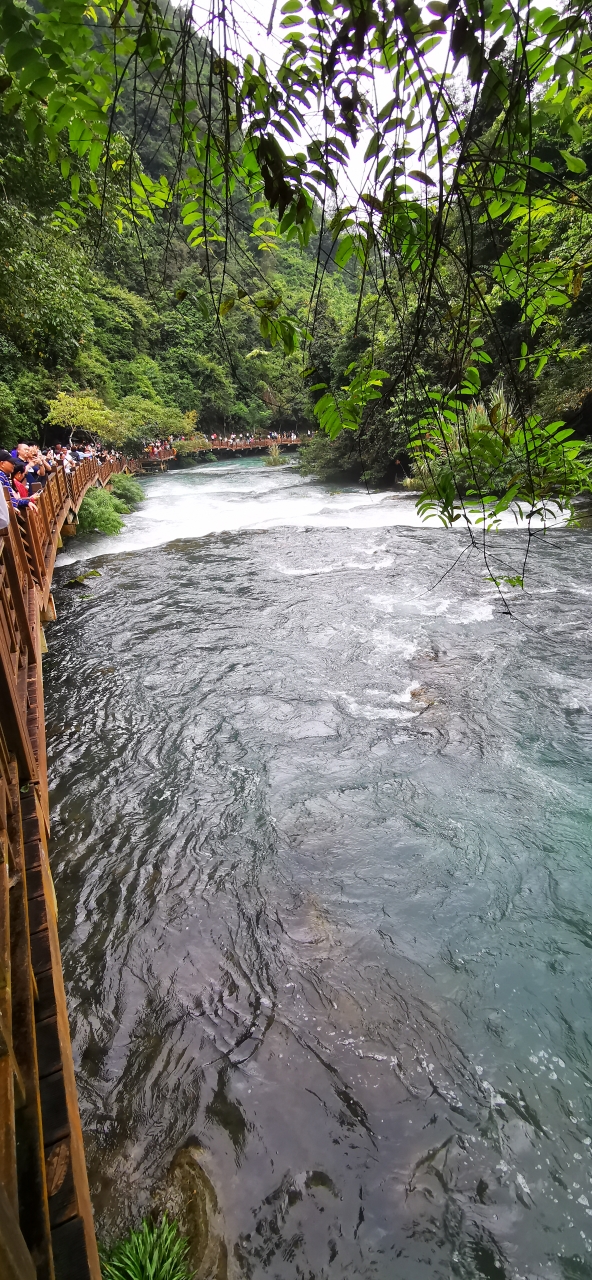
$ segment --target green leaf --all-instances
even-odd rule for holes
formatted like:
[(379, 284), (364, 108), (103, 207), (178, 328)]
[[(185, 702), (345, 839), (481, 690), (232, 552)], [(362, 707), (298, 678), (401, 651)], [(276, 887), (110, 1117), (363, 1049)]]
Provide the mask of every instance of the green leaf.
[(96, 172), (100, 162), (103, 151), (103, 145), (102, 141), (95, 141), (91, 146), (88, 153), (88, 160), (89, 166), (92, 172)]
[(346, 235), (341, 240), (335, 253), (334, 258), (335, 262), (338, 267), (344, 267), (355, 252), (356, 248), (356, 243), (354, 238), (350, 235)]
[(410, 170), (407, 175), (408, 177), (420, 182), (427, 186), (436, 187), (437, 183), (429, 176), (421, 171), (417, 170)]
[(364, 157), (364, 161), (368, 161), (377, 155), (380, 149), (381, 143), (381, 131), (376, 131), (373, 135), (367, 147)]
[(565, 150), (560, 150), (560, 153), (566, 164), (569, 171), (576, 174), (580, 174), (586, 172), (586, 164), (582, 159)]

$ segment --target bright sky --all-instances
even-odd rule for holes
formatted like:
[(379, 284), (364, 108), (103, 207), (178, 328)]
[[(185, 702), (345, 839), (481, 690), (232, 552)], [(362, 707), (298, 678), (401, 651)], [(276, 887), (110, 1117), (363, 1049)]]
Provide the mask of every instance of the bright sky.
[[(231, 13), (235, 23), (234, 51), (243, 57), (249, 52), (263, 54), (270, 70), (277, 69), (282, 59), (283, 49), (280, 24), (282, 16), (281, 9), (283, 0), (277, 0), (271, 31), (268, 35), (272, 13), (272, 0), (232, 0), (225, 12)], [(365, 163), (363, 158), (371, 135), (369, 127), (361, 133), (356, 147), (349, 143), (350, 158), (347, 167), (347, 174), (342, 182), (342, 192), (345, 202), (353, 203), (358, 195), (372, 185), (372, 163)], [(376, 109), (380, 109), (392, 96), (393, 90), (391, 76), (386, 72), (378, 72), (372, 85), (368, 81), (368, 93), (374, 94)], [(302, 145), (316, 135), (323, 137), (323, 123), (319, 113), (311, 112), (308, 122), (309, 136), (294, 140), (294, 150), (302, 149)], [(433, 51), (433, 66), (435, 70), (443, 67), (444, 50), (440, 48)], [(196, 6), (194, 11), (197, 26), (200, 18), (200, 7)], [(408, 163), (410, 168), (417, 167), (417, 159), (411, 158)], [(209, 11), (203, 15), (206, 22)], [(288, 151), (290, 146), (282, 141)]]

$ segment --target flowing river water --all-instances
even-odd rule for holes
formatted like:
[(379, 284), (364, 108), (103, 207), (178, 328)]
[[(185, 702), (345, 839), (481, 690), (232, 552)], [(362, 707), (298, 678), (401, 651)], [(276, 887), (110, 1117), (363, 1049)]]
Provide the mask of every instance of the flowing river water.
[[(410, 497), (330, 489), (259, 461), (234, 461), (146, 479), (146, 501), (118, 539), (79, 538), (57, 562), (56, 607), (45, 666), (52, 815), (52, 857), (91, 1186), (100, 1233), (113, 1237), (138, 1220), (177, 1152), (192, 1143), (216, 1192), (231, 1277), (318, 1280), (327, 1277), (583, 1280), (592, 1276), (592, 977), (590, 531), (561, 529), (533, 541), (527, 591), (511, 590), (513, 614), (509, 617), (477, 551), (458, 557), (467, 534), (417, 526)], [(516, 561), (525, 535), (508, 530), (491, 539), (496, 563)], [(101, 573), (76, 589), (67, 579), (92, 567)]]

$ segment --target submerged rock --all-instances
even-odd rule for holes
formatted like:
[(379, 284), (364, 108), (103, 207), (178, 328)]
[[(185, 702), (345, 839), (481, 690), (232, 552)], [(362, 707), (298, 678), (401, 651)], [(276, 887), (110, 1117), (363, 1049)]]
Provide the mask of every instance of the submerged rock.
[(89, 570), (68, 580), (65, 585), (71, 588), (74, 588), (80, 585), (84, 585), (85, 581), (89, 578), (101, 576), (100, 571), (96, 570)]
[(176, 1219), (181, 1233), (189, 1241), (189, 1267), (196, 1280), (228, 1280), (228, 1263), (227, 1250), (222, 1231), (222, 1220), (215, 1189), (200, 1163), (204, 1150), (199, 1143), (191, 1141), (175, 1154), (162, 1186), (155, 1196), (155, 1207), (159, 1215), (165, 1211), (170, 1219)]

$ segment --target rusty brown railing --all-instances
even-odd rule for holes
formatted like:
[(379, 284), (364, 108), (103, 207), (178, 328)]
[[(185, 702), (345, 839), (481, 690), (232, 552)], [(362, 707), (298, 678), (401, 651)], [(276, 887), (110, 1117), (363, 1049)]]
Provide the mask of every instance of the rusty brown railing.
[(58, 936), (56, 902), (48, 856), (49, 814), (41, 659), (45, 646), (43, 624), (56, 617), (51, 590), (55, 558), (63, 534), (76, 532), (76, 514), (89, 487), (107, 483), (114, 471), (139, 469), (138, 463), (125, 460), (100, 464), (87, 458), (68, 475), (58, 466), (37, 496), (36, 511), (9, 509), (9, 524), (0, 535), (0, 1280), (101, 1280), (79, 1116)]

